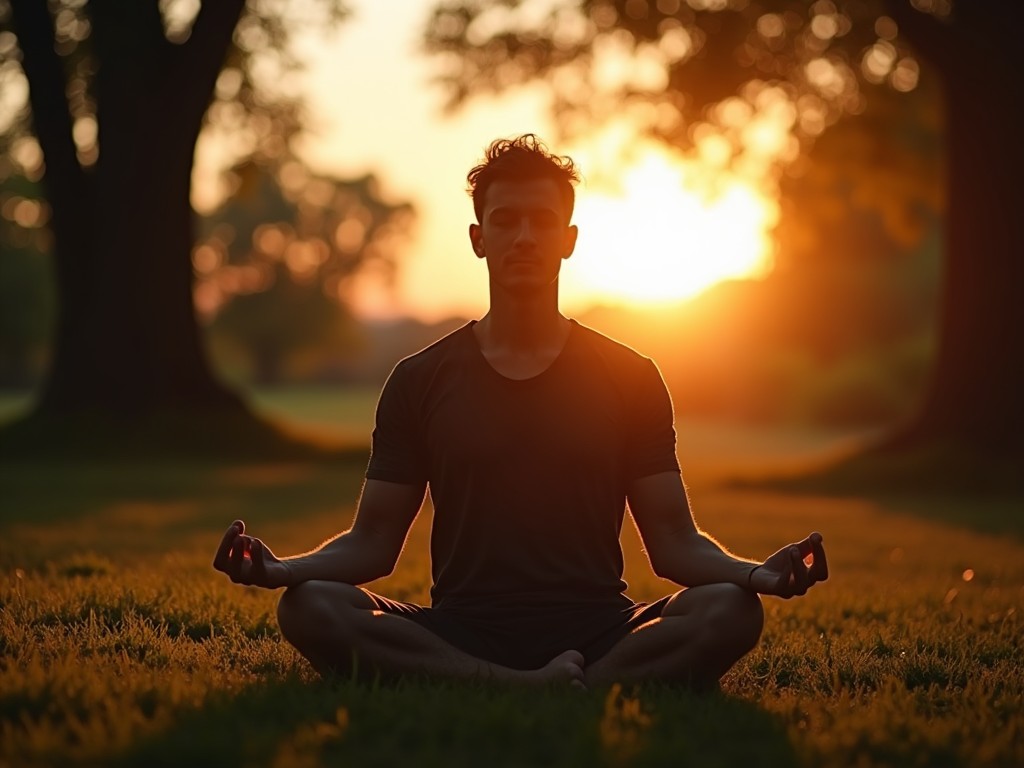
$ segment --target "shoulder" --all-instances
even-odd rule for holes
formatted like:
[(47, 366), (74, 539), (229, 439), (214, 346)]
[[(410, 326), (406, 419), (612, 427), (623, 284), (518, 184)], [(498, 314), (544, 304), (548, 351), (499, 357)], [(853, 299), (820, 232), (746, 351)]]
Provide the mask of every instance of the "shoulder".
[(626, 344), (593, 329), (573, 321), (579, 342), (577, 346), (586, 362), (582, 363), (586, 370), (611, 382), (628, 401), (638, 401), (661, 398), (661, 392), (667, 392), (667, 388), (661, 373), (654, 360)]
[(643, 371), (657, 368), (653, 359), (645, 355), (628, 345), (612, 338), (594, 329), (573, 320), (577, 335), (582, 343), (590, 352), (603, 359), (616, 370)]
[(473, 322), (469, 322), (459, 328), (449, 333), (422, 349), (400, 360), (395, 366), (390, 377), (391, 380), (415, 380), (424, 377), (430, 378), (438, 369), (448, 362), (465, 355), (467, 336), (471, 331)]

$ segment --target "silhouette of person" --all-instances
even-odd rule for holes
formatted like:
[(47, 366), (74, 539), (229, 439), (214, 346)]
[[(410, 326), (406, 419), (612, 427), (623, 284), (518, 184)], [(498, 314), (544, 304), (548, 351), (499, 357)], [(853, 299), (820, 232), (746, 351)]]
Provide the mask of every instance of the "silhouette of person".
[[(654, 361), (560, 314), (558, 302), (559, 267), (574, 251), (578, 230), (571, 223), (578, 172), (570, 158), (553, 154), (532, 134), (494, 142), (467, 178), (477, 220), (468, 227), (471, 247), (489, 270), (489, 312), (397, 364), (380, 395), (366, 477), (352, 527), (304, 555), (280, 559), (239, 520), (228, 527), (213, 564), (237, 583), (284, 590), (277, 612), (282, 634), (318, 671), (392, 679), (407, 674), (585, 686), (655, 680), (712, 688), (726, 671), (757, 644), (764, 624), (760, 595), (800, 596), (828, 575), (821, 535), (815, 532), (758, 563), (733, 556), (695, 525), (677, 463), (672, 402)], [(372, 593), (358, 586), (391, 573), (429, 487), (434, 512), (430, 546), (432, 575), (431, 606), (412, 605)], [(648, 605), (627, 598), (619, 534), (628, 505), (655, 573), (680, 585), (680, 590)]]

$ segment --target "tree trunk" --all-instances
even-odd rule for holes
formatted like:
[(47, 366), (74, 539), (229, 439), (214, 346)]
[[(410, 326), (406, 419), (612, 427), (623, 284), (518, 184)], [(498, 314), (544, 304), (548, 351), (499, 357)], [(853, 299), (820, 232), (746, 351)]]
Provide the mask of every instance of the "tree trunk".
[(66, 63), (55, 51), (54, 23), (46, 4), (37, 0), (10, 0), (13, 24), (28, 82), (33, 125), (46, 161), (42, 183), (50, 206), (57, 284), (58, 316), (51, 369), (34, 413), (0, 432), (0, 455), (6, 458), (59, 457), (118, 459), (169, 454), (271, 458), (322, 455), (324, 449), (302, 444), (261, 420), (215, 378), (205, 356), (193, 307), (191, 252), (194, 239), (190, 186), (195, 144), (234, 28), (246, 0), (221, 0), (201, 4), (187, 44), (173, 45), (165, 38), (156, 1), (89, 0), (100, 156), (92, 167), (83, 167), (77, 158), (66, 94)]
[(54, 53), (53, 23), (43, 3), (13, 0), (14, 21), (29, 83), (34, 125), (47, 161), (43, 184), (52, 209), (59, 310), (52, 366), (35, 415), (62, 418), (75, 414), (136, 417), (186, 409), (245, 411), (240, 400), (216, 380), (205, 357), (193, 308), (191, 250), (194, 238), (190, 191), (194, 145), (243, 0), (203, 3), (188, 44), (177, 47), (165, 40), (157, 2), (127, 3), (94, 0), (88, 5), (93, 29), (100, 153), (95, 166), (84, 170), (76, 160), (65, 93), (63, 63)]
[[(90, 256), (96, 265), (82, 281), (68, 289), (78, 295), (71, 301), (62, 301), (54, 365), (39, 406), (41, 412), (63, 414), (81, 411), (138, 416), (162, 411), (188, 409), (239, 408), (241, 403), (214, 378), (204, 353), (192, 303), (192, 271), (191, 266), (192, 218), (187, 181), (191, 166), (191, 153), (172, 149), (173, 138), (161, 137), (150, 146), (148, 138), (141, 152), (108, 151), (98, 175), (98, 194), (85, 203), (91, 212), (88, 231), (76, 234), (94, 245)], [(67, 275), (60, 274), (61, 285), (68, 285)], [(68, 247), (57, 238), (56, 248)]]
[[(943, 286), (940, 313), (937, 355), (925, 400), (917, 417), (894, 441), (895, 445), (941, 440), (998, 455), (1018, 455), (1024, 446), (1024, 228), (1018, 220), (1022, 202), (1019, 174), (1024, 170), (1024, 120), (1016, 107), (1024, 98), (1024, 86), (1016, 75), (1017, 24), (986, 6), (966, 12), (941, 33), (947, 38), (928, 57), (939, 70), (945, 87), (949, 168)], [(1021, 17), (1019, 8), (1011, 15)]]

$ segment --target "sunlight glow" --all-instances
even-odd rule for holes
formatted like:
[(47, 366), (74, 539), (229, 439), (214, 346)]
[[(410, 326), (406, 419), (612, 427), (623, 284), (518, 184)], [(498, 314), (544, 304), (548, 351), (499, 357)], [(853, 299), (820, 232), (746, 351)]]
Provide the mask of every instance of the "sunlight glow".
[(695, 296), (723, 279), (755, 277), (767, 272), (770, 248), (768, 233), (775, 211), (753, 187), (739, 181), (726, 184), (715, 198), (705, 199), (686, 184), (685, 168), (665, 156), (652, 151), (646, 153), (622, 173), (620, 189), (610, 192), (580, 193), (574, 218), (580, 230), (576, 252), (565, 274), (579, 288), (607, 301), (645, 304), (675, 302)]

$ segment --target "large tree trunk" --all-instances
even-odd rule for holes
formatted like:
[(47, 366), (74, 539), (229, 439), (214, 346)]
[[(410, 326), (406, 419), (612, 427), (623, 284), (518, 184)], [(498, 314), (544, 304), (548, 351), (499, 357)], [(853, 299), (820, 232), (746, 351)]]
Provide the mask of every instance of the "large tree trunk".
[(914, 422), (894, 442), (902, 444), (941, 440), (999, 455), (1018, 455), (1024, 446), (1024, 227), (1020, 222), (1022, 198), (1020, 176), (1024, 169), (1024, 120), (1015, 105), (1024, 101), (1024, 84), (1017, 75), (1017, 35), (1024, 17), (1024, 4), (1004, 4), (998, 11), (989, 4), (956, 3), (957, 16), (951, 25), (941, 25), (919, 13), (901, 18), (901, 27), (942, 76), (944, 86), (948, 144), (948, 205), (946, 213), (945, 268), (936, 360), (923, 406)]
[(100, 153), (96, 166), (83, 170), (74, 154), (61, 60), (54, 53), (53, 23), (43, 2), (13, 0), (14, 21), (29, 83), (33, 118), (47, 164), (43, 184), (52, 209), (59, 312), (52, 367), (38, 405), (37, 415), (64, 417), (74, 414), (143, 416), (184, 409), (244, 409), (239, 399), (216, 380), (204, 354), (192, 302), (193, 215), (189, 201), (194, 144), (243, 0), (203, 4), (188, 45), (174, 46), (165, 39), (156, 2), (124, 3), (96, 0), (89, 4), (97, 65), (97, 113)]
[(44, 1), (9, 0), (27, 80), (34, 128), (45, 158), (43, 186), (50, 205), (58, 292), (58, 317), (53, 363), (35, 412), (0, 434), (0, 456), (60, 456), (121, 458), (182, 452), (189, 455), (271, 457), (317, 455), (323, 450), (298, 443), (252, 414), (239, 397), (217, 381), (205, 357), (192, 301), (193, 216), (190, 191), (194, 146), (233, 32), (246, 0), (220, 0), (202, 3), (187, 43), (175, 46), (165, 39), (157, 1), (89, 0), (96, 82), (99, 159), (92, 167), (83, 167), (77, 158), (67, 100), (65, 62), (55, 52), (54, 23)]
[[(93, 246), (86, 253), (84, 248), (75, 256), (87, 256), (97, 266), (71, 286), (66, 268), (60, 271), (59, 281), (76, 297), (62, 300), (54, 363), (39, 404), (40, 410), (63, 413), (86, 410), (112, 414), (140, 415), (172, 409), (238, 407), (240, 402), (214, 378), (202, 348), (191, 299), (191, 213), (186, 186), (180, 176), (189, 172), (189, 158), (163, 144), (147, 158), (119, 152), (104, 161), (98, 194), (85, 205), (93, 212), (87, 229), (77, 234)], [(180, 168), (168, 167), (170, 157), (176, 157)]]

